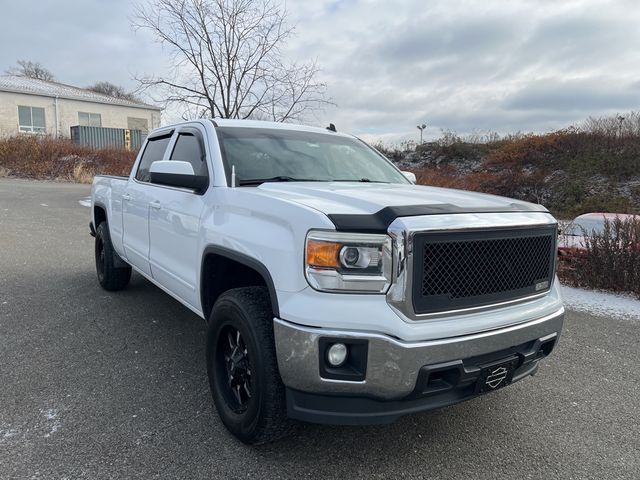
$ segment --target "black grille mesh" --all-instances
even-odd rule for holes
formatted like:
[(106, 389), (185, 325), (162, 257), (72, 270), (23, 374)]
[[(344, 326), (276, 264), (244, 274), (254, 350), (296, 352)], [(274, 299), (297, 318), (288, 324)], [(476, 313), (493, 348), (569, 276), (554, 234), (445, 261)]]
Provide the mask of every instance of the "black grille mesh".
[(548, 229), (542, 233), (516, 232), (503, 233), (497, 238), (490, 238), (477, 234), (459, 234), (458, 238), (451, 234), (440, 238), (436, 235), (428, 235), (423, 238), (422, 246), (416, 259), (416, 267), (421, 273), (419, 285), (414, 285), (414, 297), (417, 293), (421, 297), (415, 304), (417, 313), (475, 306), (498, 301), (503, 301), (547, 289), (552, 281), (555, 246), (555, 232)]

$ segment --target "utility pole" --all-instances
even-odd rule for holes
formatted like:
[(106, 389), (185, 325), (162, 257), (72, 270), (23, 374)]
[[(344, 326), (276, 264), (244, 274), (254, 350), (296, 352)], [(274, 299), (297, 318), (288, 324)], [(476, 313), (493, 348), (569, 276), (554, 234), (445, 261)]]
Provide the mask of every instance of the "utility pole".
[(420, 131), (420, 143), (422, 146), (423, 142), (423, 132), (426, 127), (426, 124), (421, 124), (423, 125), (418, 125), (417, 127)]

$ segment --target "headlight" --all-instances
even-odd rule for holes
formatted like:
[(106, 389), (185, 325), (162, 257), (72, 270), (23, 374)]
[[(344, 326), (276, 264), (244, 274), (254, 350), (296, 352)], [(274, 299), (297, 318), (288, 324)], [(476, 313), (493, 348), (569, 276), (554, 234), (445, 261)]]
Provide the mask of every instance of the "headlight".
[(307, 236), (305, 250), (305, 275), (310, 285), (316, 290), (325, 291), (385, 293), (390, 285), (392, 266), (392, 258), (391, 254), (392, 244), (390, 237), (386, 235), (364, 234), (318, 231), (310, 231)]

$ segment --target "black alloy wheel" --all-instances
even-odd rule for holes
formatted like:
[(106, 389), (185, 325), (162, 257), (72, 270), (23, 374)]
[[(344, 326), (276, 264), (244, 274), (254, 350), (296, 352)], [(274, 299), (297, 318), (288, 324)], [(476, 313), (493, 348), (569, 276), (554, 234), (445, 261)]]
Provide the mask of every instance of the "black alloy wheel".
[(286, 414), (286, 393), (278, 368), (273, 323), (273, 313), (267, 288), (260, 286), (252, 286), (227, 290), (217, 299), (210, 314), (207, 336), (207, 369), (212, 396), (220, 418), (227, 429), (241, 441), (248, 444), (260, 444), (276, 440), (288, 434), (293, 427)]
[(220, 371), (218, 376), (219, 382), (218, 388), (224, 392), (228, 404), (235, 413), (242, 413), (246, 411), (252, 395), (252, 367), (247, 345), (239, 330), (232, 326), (227, 326), (220, 331), (217, 350), (218, 356), (216, 364)]

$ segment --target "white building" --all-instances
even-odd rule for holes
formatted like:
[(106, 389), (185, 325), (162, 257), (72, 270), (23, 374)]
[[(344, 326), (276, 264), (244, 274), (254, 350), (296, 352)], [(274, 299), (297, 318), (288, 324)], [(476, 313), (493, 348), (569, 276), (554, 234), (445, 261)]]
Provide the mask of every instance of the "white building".
[(0, 136), (11, 136), (21, 133), (39, 133), (65, 137), (70, 137), (70, 127), (80, 125), (141, 130), (145, 133), (160, 126), (160, 108), (142, 103), (109, 96), (84, 89), (63, 84), (18, 76), (0, 76)]

